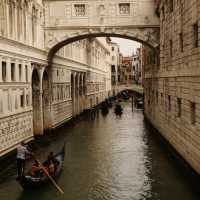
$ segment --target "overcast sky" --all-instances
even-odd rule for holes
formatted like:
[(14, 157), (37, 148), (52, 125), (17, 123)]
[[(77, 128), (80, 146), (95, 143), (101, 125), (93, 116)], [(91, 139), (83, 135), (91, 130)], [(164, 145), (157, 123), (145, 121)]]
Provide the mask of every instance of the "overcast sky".
[(112, 41), (118, 43), (120, 47), (120, 52), (124, 55), (122, 56), (126, 56), (133, 55), (131, 54), (136, 51), (134, 50), (139, 47), (140, 47), (141, 44), (137, 42), (130, 40), (120, 38), (112, 37), (111, 36)]

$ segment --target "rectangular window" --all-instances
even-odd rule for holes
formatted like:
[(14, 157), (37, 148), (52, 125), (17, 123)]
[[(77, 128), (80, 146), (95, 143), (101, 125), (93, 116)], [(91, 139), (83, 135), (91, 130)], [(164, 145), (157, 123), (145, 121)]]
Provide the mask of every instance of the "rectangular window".
[(171, 97), (172, 96), (168, 95), (168, 111), (171, 111)]
[(112, 47), (112, 51), (114, 51), (114, 47)]
[(181, 32), (179, 35), (180, 49), (180, 51), (183, 52), (183, 34)]
[(30, 106), (29, 95), (26, 95), (26, 105), (29, 106)]
[(193, 47), (196, 48), (198, 47), (198, 37), (199, 39), (198, 34), (198, 23), (194, 23), (196, 24), (193, 24)]
[(120, 3), (119, 6), (119, 14), (122, 15), (130, 15), (130, 3)]
[(190, 103), (191, 111), (191, 124), (194, 125), (196, 124), (196, 103), (192, 102)]
[(112, 70), (111, 68), (112, 72), (115, 72), (115, 66), (113, 65), (111, 66)]
[(6, 81), (6, 62), (2, 62), (2, 80), (5, 81)]
[(24, 94), (20, 95), (20, 106), (23, 107), (24, 107), (24, 95), (22, 95)]
[(22, 66), (23, 65), (19, 64), (19, 81), (21, 81), (22, 73)]
[(14, 81), (15, 81), (15, 63), (11, 63), (11, 80)]
[(182, 109), (182, 103), (180, 98), (177, 98), (177, 109), (178, 107), (177, 113), (178, 117), (181, 117)]
[(156, 91), (156, 101), (158, 105), (158, 91)]
[(86, 15), (86, 13), (85, 4), (75, 4), (74, 6), (75, 12), (75, 16), (81, 16), (79, 17), (84, 16)]
[(28, 66), (26, 64), (25, 69), (25, 74), (26, 82), (28, 82)]

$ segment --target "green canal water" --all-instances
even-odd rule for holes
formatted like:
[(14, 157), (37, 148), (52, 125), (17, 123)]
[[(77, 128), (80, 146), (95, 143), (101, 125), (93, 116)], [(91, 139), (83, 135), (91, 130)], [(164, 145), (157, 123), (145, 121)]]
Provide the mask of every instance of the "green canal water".
[[(64, 189), (64, 195), (60, 195), (54, 187), (50, 184), (37, 189), (37, 190), (24, 191), (15, 180), (16, 174), (15, 158), (0, 163), (0, 200), (195, 200), (200, 199), (200, 196), (194, 191), (192, 186), (188, 179), (184, 177), (182, 172), (160, 143), (156, 137), (147, 126), (144, 120), (142, 111), (134, 109), (134, 112), (131, 111), (131, 102), (123, 103), (124, 113), (121, 118), (117, 118), (111, 109), (108, 115), (104, 117), (99, 113), (94, 120), (84, 117), (72, 125), (65, 126), (58, 129), (46, 139), (42, 139), (37, 145), (34, 145), (34, 151), (41, 160), (45, 159), (50, 150), (57, 151), (61, 147), (66, 140), (66, 152), (64, 168), (62, 174), (58, 180), (58, 184)], [(27, 169), (31, 164), (30, 159), (27, 163)]]

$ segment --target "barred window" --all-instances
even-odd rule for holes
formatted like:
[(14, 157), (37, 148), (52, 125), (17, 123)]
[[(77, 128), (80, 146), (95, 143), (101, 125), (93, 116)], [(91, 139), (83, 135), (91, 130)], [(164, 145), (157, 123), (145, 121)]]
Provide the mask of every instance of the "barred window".
[(124, 15), (129, 15), (130, 13), (130, 3), (120, 3), (119, 6), (119, 14)]
[(177, 112), (178, 117), (181, 117), (182, 111), (182, 103), (180, 98), (177, 98), (177, 101), (178, 113)]
[(198, 47), (198, 39), (199, 41), (198, 34), (198, 23), (194, 23), (196, 24), (193, 24), (193, 47), (196, 48)]
[(75, 16), (85, 16), (86, 14), (85, 4), (76, 4), (75, 6), (74, 4), (75, 12)]
[(173, 43), (171, 39), (169, 42), (170, 50), (169, 48), (170, 52), (170, 57), (174, 56), (173, 55)]
[(196, 124), (196, 103), (192, 102), (190, 102), (191, 114), (191, 124), (194, 125)]
[(168, 95), (168, 111), (171, 111), (171, 97), (172, 96)]

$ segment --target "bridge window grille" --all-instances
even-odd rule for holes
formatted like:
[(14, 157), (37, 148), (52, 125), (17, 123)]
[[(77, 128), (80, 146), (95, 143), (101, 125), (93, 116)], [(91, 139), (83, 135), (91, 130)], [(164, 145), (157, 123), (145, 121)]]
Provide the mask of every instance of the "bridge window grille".
[(6, 62), (2, 62), (2, 80), (5, 81), (6, 81)]
[(129, 15), (130, 13), (130, 3), (120, 3), (119, 6), (119, 14), (122, 15)]
[(182, 103), (180, 98), (177, 98), (177, 104), (178, 110), (176, 111), (178, 111), (177, 115), (179, 116), (177, 117), (181, 117), (182, 111)]
[(85, 4), (78, 4), (74, 5), (75, 12), (75, 16), (85, 16), (86, 14), (86, 9)]
[(196, 124), (196, 103), (192, 102), (190, 103), (191, 111), (191, 124), (194, 125)]
[(198, 29), (198, 23), (194, 23), (196, 24), (193, 24), (193, 47), (196, 48), (198, 47), (198, 39), (199, 41), (198, 32), (199, 27)]

